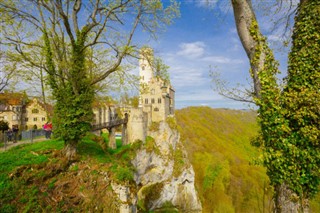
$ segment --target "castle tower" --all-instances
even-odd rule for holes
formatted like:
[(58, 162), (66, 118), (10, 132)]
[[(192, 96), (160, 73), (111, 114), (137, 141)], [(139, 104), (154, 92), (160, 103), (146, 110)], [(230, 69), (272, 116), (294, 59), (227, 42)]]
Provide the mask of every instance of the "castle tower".
[(153, 70), (152, 66), (154, 58), (153, 51), (154, 50), (148, 47), (144, 47), (146, 48), (142, 48), (140, 52), (139, 67), (140, 81), (140, 85), (147, 84), (148, 84), (153, 77)]

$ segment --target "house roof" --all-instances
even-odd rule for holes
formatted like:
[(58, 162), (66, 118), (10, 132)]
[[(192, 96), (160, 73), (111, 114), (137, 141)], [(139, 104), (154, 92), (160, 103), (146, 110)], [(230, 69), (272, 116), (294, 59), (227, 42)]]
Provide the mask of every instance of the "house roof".
[(4, 105), (23, 105), (27, 99), (25, 94), (21, 93), (0, 93), (0, 103)]

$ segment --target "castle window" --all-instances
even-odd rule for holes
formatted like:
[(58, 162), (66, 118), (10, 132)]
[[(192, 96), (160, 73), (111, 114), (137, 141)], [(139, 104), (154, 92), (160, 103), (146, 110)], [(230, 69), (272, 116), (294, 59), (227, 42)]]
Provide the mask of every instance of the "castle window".
[(37, 114), (35, 113), (39, 113), (39, 110), (37, 109), (32, 109), (32, 113)]
[(28, 117), (25, 117), (25, 121), (27, 122), (28, 121)]
[(158, 108), (154, 108), (154, 111), (159, 111), (159, 109)]
[(3, 118), (4, 120), (8, 120), (8, 119), (7, 115), (4, 115)]
[(16, 115), (13, 115), (12, 117), (12, 121), (14, 121), (18, 120)]
[(152, 104), (156, 103), (155, 102), (154, 98), (152, 98), (151, 101)]
[(158, 103), (161, 104), (161, 98), (158, 98)]
[(34, 120), (32, 121), (37, 121), (37, 117), (36, 117), (32, 119)]
[(145, 102), (145, 104), (148, 104), (148, 99), (146, 97)]
[(44, 117), (42, 117), (42, 121), (45, 121), (47, 119)]

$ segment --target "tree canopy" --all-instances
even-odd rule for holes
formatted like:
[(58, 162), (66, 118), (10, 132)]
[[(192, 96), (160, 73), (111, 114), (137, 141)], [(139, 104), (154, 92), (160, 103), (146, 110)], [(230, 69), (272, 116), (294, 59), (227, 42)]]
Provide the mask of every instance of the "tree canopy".
[[(89, 130), (93, 116), (91, 107), (95, 90), (94, 86), (122, 68), (121, 63), (127, 58), (132, 56), (137, 57), (138, 44), (134, 43), (134, 35), (137, 30), (146, 30), (151, 36), (156, 37), (157, 33), (173, 20), (178, 14), (178, 4), (174, 1), (164, 4), (159, 0), (152, 1), (140, 0), (116, 0), (102, 1), (98, 0), (90, 1), (75, 0), (25, 1), (0, 1), (0, 10), (3, 15), (3, 22), (1, 44), (6, 45), (7, 50), (19, 54), (19, 59), (22, 63), (26, 63), (38, 68), (45, 70), (48, 76), (48, 83), (52, 90), (55, 101), (54, 125), (55, 133), (63, 138), (66, 144), (66, 153), (70, 158), (76, 154), (76, 145), (81, 137)], [(40, 61), (31, 53), (36, 51), (43, 56), (44, 60)], [(98, 62), (104, 62), (103, 68), (95, 66)]]

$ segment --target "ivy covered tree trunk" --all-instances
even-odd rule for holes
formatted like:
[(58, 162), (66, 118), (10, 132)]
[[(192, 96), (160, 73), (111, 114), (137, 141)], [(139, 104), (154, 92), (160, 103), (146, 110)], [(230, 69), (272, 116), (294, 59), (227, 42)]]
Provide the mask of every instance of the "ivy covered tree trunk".
[(282, 92), (277, 84), (276, 77), (278, 71), (278, 64), (275, 60), (266, 40), (262, 35), (259, 29), (250, 0), (232, 0), (237, 28), (239, 36), (250, 61), (251, 73), (255, 88), (254, 99), (258, 107), (258, 119), (261, 129), (260, 135), (254, 143), (259, 145), (263, 151), (263, 164), (267, 169), (267, 173), (275, 190), (275, 212), (308, 212), (308, 201), (317, 191), (320, 181), (320, 132), (319, 127), (320, 107), (319, 103), (320, 79), (319, 52), (320, 46), (320, 19), (318, 14), (320, 10), (320, 1), (302, 0), (299, 5), (295, 21), (292, 49), (289, 56), (289, 63), (287, 83)]
[[(287, 188), (294, 192), (292, 200), (299, 203), (299, 212), (308, 212), (309, 208), (309, 204), (308, 200), (313, 197), (318, 190), (320, 179), (320, 96), (320, 66), (319, 62), (320, 48), (320, 18), (319, 14), (320, 8), (320, 1), (304, 0), (300, 2), (295, 20), (295, 24), (292, 37), (292, 47), (289, 55), (287, 83), (282, 96), (282, 108), (285, 119), (285, 127), (288, 133), (284, 145), (286, 159), (285, 164), (288, 167), (284, 178), (289, 183)], [(280, 208), (283, 206), (279, 205), (276, 207)]]
[[(54, 125), (56, 128), (56, 132), (65, 142), (65, 153), (68, 158), (73, 158), (76, 153), (76, 145), (86, 132), (90, 131), (91, 127), (91, 123), (93, 118), (92, 105), (94, 97), (94, 90), (86, 74), (87, 72), (85, 68), (85, 52), (83, 48), (85, 39), (80, 32), (78, 34), (78, 41), (73, 45), (72, 50), (71, 65), (70, 70), (69, 81), (65, 83), (64, 87), (61, 86), (54, 89), (54, 96), (57, 101), (55, 107), (54, 120)], [(58, 83), (55, 82), (51, 85), (53, 86)]]
[(84, 48), (85, 36), (79, 32), (77, 34), (77, 40), (72, 44), (71, 61), (68, 68), (70, 71), (66, 80), (57, 77), (60, 67), (56, 68), (52, 57), (52, 48), (47, 35), (45, 32), (44, 37), (46, 48), (46, 61), (49, 72), (49, 84), (53, 90), (53, 94), (56, 101), (53, 119), (53, 126), (55, 134), (63, 139), (65, 143), (65, 147), (64, 151), (67, 158), (70, 159), (74, 158), (76, 154), (76, 148), (79, 141), (91, 128), (91, 124), (93, 117), (92, 105), (94, 97), (94, 90), (90, 83), (85, 66), (85, 52)]

